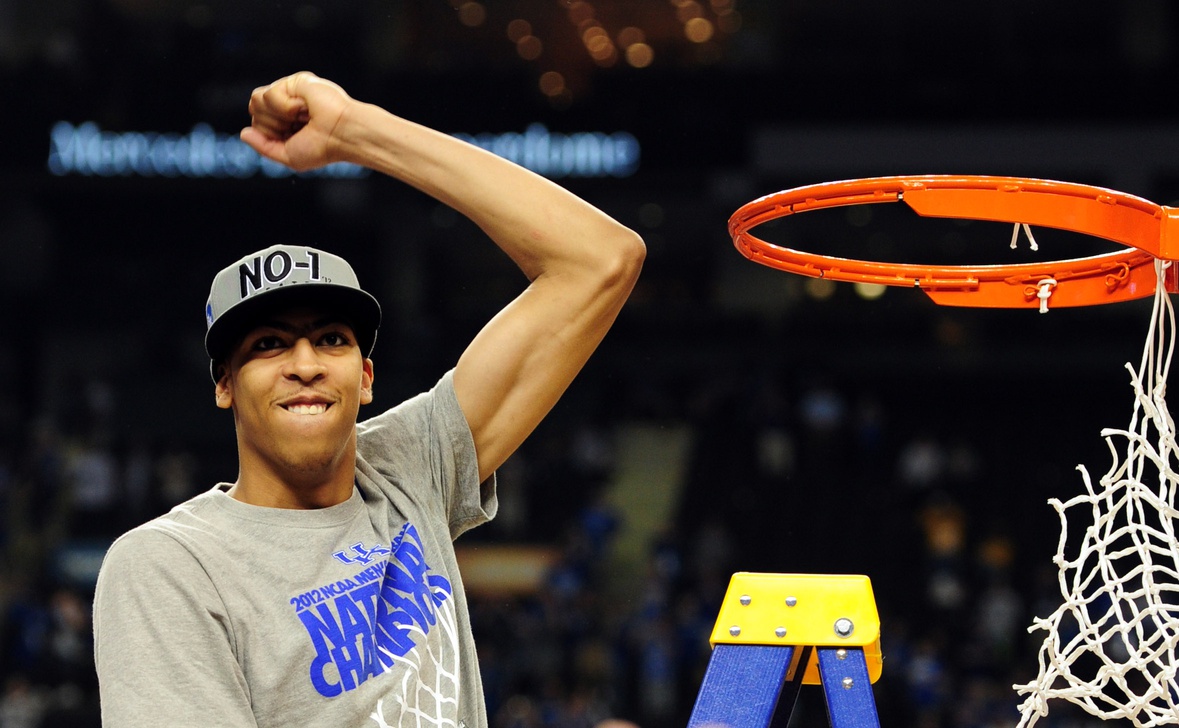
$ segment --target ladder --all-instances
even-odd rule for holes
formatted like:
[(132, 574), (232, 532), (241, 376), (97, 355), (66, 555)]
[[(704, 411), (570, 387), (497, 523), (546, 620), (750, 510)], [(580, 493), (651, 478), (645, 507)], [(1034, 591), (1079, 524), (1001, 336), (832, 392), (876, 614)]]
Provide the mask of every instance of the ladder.
[(820, 684), (825, 694), (831, 728), (880, 728), (871, 685), (879, 679), (882, 667), (879, 617), (868, 576), (855, 575), (773, 574), (738, 572), (732, 577), (710, 640), (713, 650), (688, 727), (722, 726), (739, 728), (786, 728), (802, 684)]

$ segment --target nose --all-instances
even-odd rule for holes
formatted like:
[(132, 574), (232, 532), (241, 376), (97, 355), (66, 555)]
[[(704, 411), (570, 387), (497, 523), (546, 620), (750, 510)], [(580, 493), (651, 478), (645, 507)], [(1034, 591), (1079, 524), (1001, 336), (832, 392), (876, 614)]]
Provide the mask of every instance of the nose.
[(325, 368), (314, 346), (308, 338), (303, 337), (296, 340), (289, 353), (284, 373), (287, 378), (304, 382), (311, 382), (323, 375)]

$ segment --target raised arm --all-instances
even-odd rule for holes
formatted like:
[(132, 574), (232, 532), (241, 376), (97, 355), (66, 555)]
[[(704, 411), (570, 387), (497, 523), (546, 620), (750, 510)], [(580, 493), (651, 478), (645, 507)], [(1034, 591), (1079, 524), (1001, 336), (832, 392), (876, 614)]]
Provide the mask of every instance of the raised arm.
[(482, 479), (487, 477), (510, 456), (550, 410), (606, 334), (633, 287), (645, 256), (645, 246), (636, 234), (560, 186), (488, 152), (348, 97), (337, 85), (302, 72), (255, 91), (250, 100), (251, 124), (241, 137), (262, 154), (301, 171), (341, 160), (360, 164), (402, 180), (466, 215), (515, 261), (530, 282), (526, 289), (486, 325), (460, 357), (454, 377), (458, 399), (473, 433)]

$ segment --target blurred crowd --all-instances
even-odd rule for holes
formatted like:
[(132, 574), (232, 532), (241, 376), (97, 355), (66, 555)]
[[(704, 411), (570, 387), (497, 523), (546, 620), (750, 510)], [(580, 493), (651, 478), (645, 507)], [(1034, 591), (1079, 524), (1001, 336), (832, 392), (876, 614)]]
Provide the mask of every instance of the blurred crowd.
[[(620, 594), (611, 572), (613, 539), (629, 518), (605, 497), (619, 464), (615, 455), (621, 423), (599, 418), (542, 429), (500, 473), (506, 518), (465, 536), (464, 541), (547, 543), (559, 547), (561, 556), (536, 592), (515, 597), (473, 595), (472, 612), (490, 712), (495, 728), (590, 728), (609, 719), (627, 720), (646, 728), (685, 725), (709, 659), (708, 638), (729, 578), (734, 571), (865, 573), (872, 578), (881, 614), (885, 670), (874, 690), (883, 724), (923, 728), (992, 728), (1015, 725), (1017, 698), (1011, 685), (1033, 679), (1038, 643), (1025, 632), (1033, 614), (1049, 613), (1059, 601), (1047, 548), (1021, 553), (1017, 498), (982, 499), (988, 479), (1004, 476), (986, 442), (901, 428), (889, 402), (815, 381), (791, 395), (762, 381), (745, 386), (718, 385), (688, 400), (674, 426), (687, 428), (693, 440), (674, 524), (651, 540), (640, 588)], [(0, 728), (98, 725), (90, 626), (90, 602), (94, 574), (104, 548), (119, 533), (211, 485), (196, 480), (195, 456), (183, 449), (117, 441), (108, 434), (119, 430), (104, 418), (103, 386), (92, 382), (80, 425), (46, 421), (29, 423), (28, 448), (5, 451), (0, 470)], [(827, 725), (822, 693), (807, 688), (800, 699), (792, 726)], [(1055, 704), (1041, 726), (1067, 728), (1096, 725), (1096, 720)]]

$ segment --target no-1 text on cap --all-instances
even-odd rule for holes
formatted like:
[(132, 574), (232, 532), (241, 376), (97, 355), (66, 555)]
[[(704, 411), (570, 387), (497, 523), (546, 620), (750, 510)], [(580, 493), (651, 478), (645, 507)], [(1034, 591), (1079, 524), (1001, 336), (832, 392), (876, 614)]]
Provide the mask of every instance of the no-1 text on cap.
[(291, 245), (275, 245), (249, 255), (220, 271), (214, 278), (205, 311), (207, 327), (205, 347), (211, 361), (211, 374), (217, 379), (216, 366), (228, 355), (230, 347), (265, 315), (280, 309), (300, 305), (314, 306), (341, 316), (352, 327), (362, 354), (366, 357), (371, 355), (381, 317), (381, 309), (375, 298), (360, 288), (356, 274), (347, 261), (337, 255), (305, 246)]

